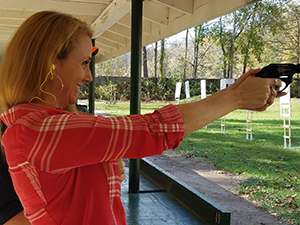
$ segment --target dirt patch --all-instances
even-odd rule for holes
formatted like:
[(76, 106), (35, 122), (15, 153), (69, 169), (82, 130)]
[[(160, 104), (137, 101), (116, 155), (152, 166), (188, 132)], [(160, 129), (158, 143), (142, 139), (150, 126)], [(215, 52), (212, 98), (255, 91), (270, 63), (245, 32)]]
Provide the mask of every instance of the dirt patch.
[(244, 177), (237, 174), (234, 174), (223, 171), (208, 163), (200, 162), (194, 158), (189, 158), (172, 150), (168, 150), (161, 155), (146, 158), (149, 160), (201, 193), (205, 195), (212, 200), (226, 209), (231, 212), (231, 225), (289, 225), (287, 223), (268, 212), (256, 206), (256, 202), (250, 202), (242, 197), (235, 194), (235, 192), (240, 182), (244, 181)]

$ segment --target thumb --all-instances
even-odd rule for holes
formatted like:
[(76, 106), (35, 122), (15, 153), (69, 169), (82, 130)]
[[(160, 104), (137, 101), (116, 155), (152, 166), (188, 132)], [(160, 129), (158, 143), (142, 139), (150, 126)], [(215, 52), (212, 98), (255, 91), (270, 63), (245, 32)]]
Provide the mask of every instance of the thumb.
[(240, 84), (244, 82), (249, 76), (255, 76), (255, 74), (256, 74), (262, 69), (252, 69), (250, 70), (238, 78), (230, 87), (233, 89), (237, 88)]

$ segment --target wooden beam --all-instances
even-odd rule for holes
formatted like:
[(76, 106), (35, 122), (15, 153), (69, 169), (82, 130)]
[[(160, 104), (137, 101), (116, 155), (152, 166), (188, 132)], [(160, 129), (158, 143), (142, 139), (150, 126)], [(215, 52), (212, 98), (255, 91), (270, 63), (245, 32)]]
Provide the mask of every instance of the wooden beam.
[(126, 38), (131, 39), (131, 29), (127, 27), (123, 26), (119, 24), (115, 24), (108, 30), (111, 32), (119, 35)]
[[(22, 23), (25, 20), (19, 19), (15, 20), (17, 19), (1, 18), (0, 16), (0, 27), (6, 27), (15, 29), (19, 27)], [(2, 30), (1, 31), (2, 33)]]
[(144, 19), (146, 19), (150, 21), (158, 24), (165, 27), (168, 26), (169, 22), (169, 9), (165, 6), (158, 4), (155, 2), (150, 1), (146, 1), (144, 2), (143, 15)]
[(127, 39), (118, 35), (115, 34), (108, 31), (107, 31), (100, 36), (105, 39), (120, 45), (122, 46), (126, 46), (127, 44)]
[(69, 2), (74, 2), (87, 3), (102, 4), (108, 4), (112, 1), (110, 0), (63, 0)]
[[(117, 22), (119, 24), (123, 26), (127, 27), (131, 29), (131, 15), (130, 13), (126, 15)], [(142, 26), (143, 31), (143, 35), (150, 35), (151, 31), (151, 22), (147, 20), (143, 20), (143, 28)]]
[(63, 11), (67, 13), (78, 15), (83, 14), (87, 14), (87, 12), (91, 15), (98, 16), (101, 11), (106, 7), (106, 4), (102, 4), (88, 3), (82, 1), (80, 2), (71, 2), (52, 0), (54, 1), (38, 0), (1, 0), (0, 3), (0, 8), (3, 9), (18, 10), (22, 13), (27, 11), (34, 12), (45, 10)]
[(94, 30), (94, 37), (92, 38), (96, 38), (101, 35), (119, 20), (123, 17), (130, 12), (131, 6), (131, 1), (129, 0), (113, 0), (106, 9), (102, 11), (98, 18), (92, 23), (92, 27)]
[(101, 44), (101, 42), (98, 46), (100, 50), (101, 48), (101, 51), (103, 51), (107, 53), (109, 53), (113, 50), (108, 47), (104, 45)]
[(113, 42), (110, 42), (112, 41), (99, 37), (101, 38), (97, 38), (96, 41), (96, 46), (99, 46), (101, 44), (114, 50), (117, 50), (119, 47), (119, 45)]
[(182, 1), (174, 0), (153, 0), (153, 1), (166, 6), (170, 8), (181, 12), (190, 15), (192, 15), (193, 11), (193, 0), (180, 0)]
[(0, 28), (1, 32), (0, 39), (0, 43), (6, 45), (9, 40), (14, 32), (15, 32), (17, 28), (12, 27), (8, 27), (4, 25), (3, 27), (1, 24)]

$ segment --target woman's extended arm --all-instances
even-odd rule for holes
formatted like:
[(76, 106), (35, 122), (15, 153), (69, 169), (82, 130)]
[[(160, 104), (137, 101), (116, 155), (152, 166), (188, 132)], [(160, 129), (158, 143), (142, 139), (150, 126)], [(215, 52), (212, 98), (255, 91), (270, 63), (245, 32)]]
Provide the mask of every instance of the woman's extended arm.
[[(255, 111), (262, 111), (272, 104), (275, 97), (284, 95), (285, 93), (277, 94), (275, 90), (269, 87), (276, 86), (281, 86), (281, 82), (279, 79), (275, 85), (274, 79), (267, 79), (255, 77), (255, 74), (261, 70), (257, 69), (255, 70), (251, 70), (239, 78), (234, 84), (227, 88), (214, 94), (207, 98), (196, 102), (177, 105), (177, 107), (181, 115), (185, 125), (185, 134), (188, 134), (205, 126), (206, 125), (236, 109), (247, 109)], [(269, 104), (265, 103), (270, 99)]]

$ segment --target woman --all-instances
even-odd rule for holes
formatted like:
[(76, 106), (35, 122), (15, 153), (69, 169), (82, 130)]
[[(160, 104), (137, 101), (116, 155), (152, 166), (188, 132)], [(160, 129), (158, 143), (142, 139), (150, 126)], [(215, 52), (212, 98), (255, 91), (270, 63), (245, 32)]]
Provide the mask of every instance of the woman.
[(125, 214), (120, 198), (120, 175), (116, 158), (140, 158), (161, 153), (165, 150), (178, 147), (184, 135), (199, 129), (218, 118), (236, 109), (246, 109), (260, 111), (264, 110), (272, 103), (277, 94), (271, 86), (281, 86), (280, 80), (256, 78), (255, 74), (260, 70), (252, 70), (242, 76), (231, 86), (201, 101), (174, 106), (168, 105), (150, 114), (111, 118), (89, 116), (66, 112), (61, 109), (75, 103), (81, 84), (93, 80), (88, 66), (91, 59), (92, 43), (91, 44), (92, 31), (87, 24), (69, 15), (56, 12), (46, 11), (34, 14), (23, 23), (12, 38), (5, 52), (0, 73), (0, 101), (6, 111), (1, 114), (1, 119), (8, 127), (1, 137), (14, 186), (24, 208), (26, 216), (33, 225), (38, 224), (126, 224)]
[[(29, 221), (24, 215), (23, 208), (19, 199), (15, 192), (11, 179), (8, 169), (8, 166), (6, 162), (4, 152), (0, 152), (0, 224), (9, 225), (30, 225)], [(126, 178), (125, 164), (121, 158), (117, 160), (120, 173), (121, 182)], [(63, 109), (69, 112), (82, 113), (88, 115), (92, 115), (77, 109), (74, 103), (73, 105), (68, 105), (68, 106)], [(2, 122), (1, 133), (4, 133), (6, 126)], [(98, 51), (98, 48), (93, 47), (93, 56), (95, 53), (94, 52)]]

